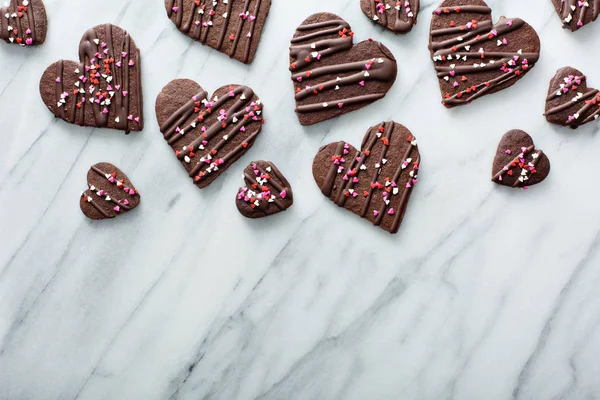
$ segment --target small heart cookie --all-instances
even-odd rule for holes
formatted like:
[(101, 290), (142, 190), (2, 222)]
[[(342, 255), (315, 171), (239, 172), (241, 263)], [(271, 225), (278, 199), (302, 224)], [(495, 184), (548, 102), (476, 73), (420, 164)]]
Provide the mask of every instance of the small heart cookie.
[(600, 0), (552, 0), (557, 13), (561, 18), (563, 24), (563, 28), (575, 31), (597, 19), (600, 13)]
[(165, 139), (198, 188), (205, 188), (251, 148), (255, 140), (261, 132), (263, 123), (263, 104), (251, 88), (240, 85), (228, 85), (217, 89), (211, 97), (196, 82), (186, 79), (177, 79), (166, 85), (158, 96), (156, 102), (156, 112), (159, 125)]
[(360, 0), (361, 8), (364, 14), (376, 23), (393, 32), (399, 34), (409, 33), (417, 22), (417, 16), (420, 9), (420, 0)]
[(545, 116), (548, 122), (559, 125), (565, 126), (569, 126), (574, 129), (580, 126), (596, 120), (600, 117), (600, 92), (596, 89), (588, 88), (587, 83), (587, 77), (579, 71), (571, 67), (565, 67), (558, 70), (556, 74), (552, 79), (550, 83), (545, 109)]
[(45, 42), (47, 27), (47, 19), (45, 7), (42, 0), (11, 0), (8, 5), (0, 7), (0, 39), (4, 40), (8, 43), (12, 43), (27, 46), (39, 45)]
[(286, 210), (293, 205), (293, 195), (291, 187), (289, 183), (285, 177), (273, 163), (261, 160), (252, 162), (244, 171), (243, 176), (246, 186), (239, 189), (236, 199), (236, 204), (239, 211), (242, 215), (248, 218), (260, 218), (276, 214)]
[(83, 213), (89, 218), (95, 220), (100, 220), (112, 218), (127, 212), (137, 207), (140, 202), (140, 197), (139, 193), (127, 176), (120, 169), (109, 163), (103, 162), (93, 165), (90, 169), (87, 176), (88, 184), (88, 189), (81, 194), (80, 203), (80, 207)]
[(360, 150), (345, 142), (330, 143), (320, 149), (313, 162), (313, 174), (315, 181), (325, 196), (338, 205), (354, 213), (393, 234), (397, 233), (405, 214), (410, 196), (418, 178), (420, 155), (416, 139), (407, 128), (400, 124), (392, 121), (379, 124), (369, 128), (365, 136)]
[(143, 102), (141, 76), (140, 53), (133, 40), (125, 30), (110, 24), (104, 24), (90, 29), (84, 34), (79, 46), (79, 61), (61, 60), (50, 65), (43, 74), (39, 85), (41, 97), (48, 108), (55, 116), (73, 124), (84, 126), (103, 128), (112, 128), (128, 132), (143, 130)]
[(492, 171), (492, 182), (502, 185), (517, 188), (525, 188), (539, 183), (546, 179), (550, 171), (550, 161), (543, 151), (535, 148), (533, 140), (526, 132), (519, 130), (511, 130), (503, 136), (497, 149)]

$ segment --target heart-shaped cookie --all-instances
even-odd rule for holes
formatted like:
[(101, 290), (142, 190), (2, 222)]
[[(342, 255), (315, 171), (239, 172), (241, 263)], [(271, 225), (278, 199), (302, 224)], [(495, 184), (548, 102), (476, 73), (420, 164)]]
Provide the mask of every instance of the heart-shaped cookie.
[(93, 27), (84, 34), (79, 46), (79, 62), (68, 60), (61, 60), (50, 65), (44, 72), (40, 81), (40, 91), (42, 99), (48, 108), (55, 116), (73, 124), (84, 126), (119, 129), (127, 132), (143, 130), (143, 104), (141, 80), (140, 52), (133, 40), (125, 30), (110, 24)]
[(587, 88), (587, 77), (579, 71), (571, 67), (565, 67), (558, 70), (556, 74), (551, 80), (547, 99), (546, 100), (545, 115), (548, 122), (564, 126), (569, 126), (574, 129), (584, 124), (597, 120), (600, 116), (600, 90)]
[(397, 122), (385, 122), (370, 128), (365, 136), (360, 151), (345, 142), (330, 143), (320, 149), (313, 162), (313, 176), (322, 193), (339, 206), (344, 208), (370, 221), (375, 225), (393, 234), (397, 233), (404, 216), (412, 190), (416, 183), (420, 160), (420, 155), (415, 138), (407, 128)]
[(396, 60), (388, 49), (378, 42), (369, 40), (353, 45), (353, 34), (348, 23), (335, 14), (325, 13), (318, 13), (307, 18), (297, 29), (290, 46), (290, 69), (295, 90), (296, 112), (301, 125), (309, 125), (324, 121), (361, 108), (385, 96), (392, 86), (396, 78), (397, 70)]
[(539, 37), (533, 28), (521, 19), (501, 17), (497, 23), (492, 22), (491, 10), (483, 0), (445, 0), (433, 13), (430, 31), (430, 42), (429, 47), (439, 82), (444, 105), (449, 108), (466, 104), (483, 96), (494, 93), (512, 86), (532, 68), (539, 59), (540, 45)]
[(287, 209), (293, 205), (293, 195), (291, 187), (289, 183), (285, 177), (273, 163), (261, 160), (252, 162), (244, 171), (243, 176), (246, 186), (239, 189), (236, 199), (236, 204), (239, 211), (242, 215), (248, 218), (260, 218), (276, 214)]
[(525, 188), (542, 182), (548, 175), (550, 171), (550, 161), (543, 151), (535, 148), (533, 140), (526, 132), (519, 130), (511, 130), (503, 136), (497, 149), (492, 171), (492, 182), (502, 185), (517, 188)]
[(575, 31), (587, 24), (595, 21), (600, 13), (600, 0), (552, 0), (557, 13), (561, 18), (563, 24), (563, 28)]
[(376, 23), (393, 32), (399, 34), (409, 33), (417, 22), (417, 16), (420, 9), (420, 0), (360, 0), (361, 8), (364, 14)]
[(179, 30), (191, 38), (228, 55), (232, 58), (248, 64), (252, 62), (271, 6), (271, 0), (165, 0), (165, 6), (169, 17)]
[(156, 112), (159, 126), (164, 138), (174, 150), (177, 157), (199, 188), (205, 188), (245, 153), (250, 148), (261, 131), (264, 121), (262, 113), (263, 105), (252, 89), (246, 86), (236, 85), (228, 85), (217, 89), (211, 97), (195, 81), (184, 79), (177, 79), (166, 85), (158, 96), (156, 102)]
[(140, 201), (140, 196), (137, 190), (127, 176), (120, 169), (109, 163), (103, 162), (93, 165), (90, 169), (87, 176), (88, 184), (88, 189), (81, 194), (80, 203), (80, 207), (83, 213), (89, 218), (95, 220), (101, 220), (115, 217), (131, 210), (139, 205)]
[(45, 7), (42, 0), (11, 0), (8, 5), (0, 7), (0, 39), (4, 40), (8, 43), (18, 44), (24, 46), (39, 45), (45, 42), (47, 27), (47, 19)]

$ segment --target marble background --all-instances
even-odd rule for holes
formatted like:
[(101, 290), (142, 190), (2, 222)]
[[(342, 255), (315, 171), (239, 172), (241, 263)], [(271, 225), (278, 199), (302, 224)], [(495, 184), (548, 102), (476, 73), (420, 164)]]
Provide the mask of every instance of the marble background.
[[(405, 38), (384, 32), (362, 15), (357, 0), (275, 0), (254, 64), (248, 67), (184, 37), (166, 17), (162, 0), (103, 1), (45, 0), (49, 15), (48, 41), (37, 49), (0, 44), (0, 399), (531, 399), (600, 399), (600, 251), (599, 124), (592, 124), (575, 131), (549, 125), (542, 116), (548, 81), (559, 67), (570, 64), (590, 75), (590, 85), (600, 85), (600, 21), (574, 33), (563, 30), (550, 0), (490, 0), (495, 15), (520, 16), (537, 28), (542, 40), (542, 58), (533, 71), (515, 87), (460, 109), (443, 109), (427, 48), (428, 25), (437, 0), (423, 0), (419, 25)], [(350, 22), (358, 40), (375, 36), (389, 47), (399, 61), (399, 78), (386, 99), (357, 112), (305, 129), (296, 121), (286, 53), (295, 28), (306, 16), (319, 11), (336, 12)], [(90, 26), (111, 21), (128, 30), (142, 50), (146, 125), (143, 133), (131, 134), (77, 127), (52, 118), (38, 96), (38, 80), (46, 66), (59, 58), (74, 59), (81, 34)], [(169, 80), (180, 77), (194, 78), (209, 91), (229, 82), (251, 85), (266, 103), (264, 132), (244, 158), (203, 192), (192, 185), (160, 134), (153, 112), (156, 95)], [(399, 234), (393, 237), (339, 208), (323, 197), (311, 178), (311, 159), (322, 144), (343, 139), (358, 145), (367, 127), (390, 118), (405, 124), (418, 137), (422, 156), (420, 179)], [(511, 127), (527, 130), (552, 160), (552, 175), (542, 184), (523, 192), (490, 184), (491, 160), (500, 136)], [(234, 202), (243, 166), (256, 158), (272, 159), (294, 185), (295, 204), (287, 213), (253, 222), (238, 215)], [(109, 160), (125, 171), (143, 194), (141, 207), (119, 219), (97, 223), (84, 218), (77, 206), (90, 164)]]

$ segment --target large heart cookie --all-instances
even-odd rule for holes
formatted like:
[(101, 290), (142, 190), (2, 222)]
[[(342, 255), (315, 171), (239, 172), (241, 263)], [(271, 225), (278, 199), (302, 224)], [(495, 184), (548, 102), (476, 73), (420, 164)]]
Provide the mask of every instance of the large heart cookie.
[(25, 46), (38, 45), (44, 43), (46, 37), (47, 27), (47, 19), (45, 7), (42, 0), (11, 0), (8, 5), (0, 7), (0, 39), (4, 40), (9, 43), (13, 43)]
[(430, 43), (429, 47), (439, 82), (444, 105), (449, 108), (466, 104), (483, 96), (494, 93), (512, 86), (532, 68), (539, 59), (540, 45), (539, 37), (533, 28), (522, 19), (501, 17), (497, 23), (492, 23), (491, 10), (483, 0), (445, 0), (433, 13), (430, 31)]
[(597, 120), (600, 116), (600, 90), (587, 88), (587, 77), (579, 71), (571, 67), (564, 67), (557, 71), (556, 75), (551, 80), (547, 99), (546, 100), (545, 115), (548, 122), (564, 126), (569, 126), (574, 129), (584, 124)]
[(556, 11), (561, 18), (563, 24), (563, 28), (575, 31), (587, 24), (596, 20), (600, 13), (600, 0), (552, 0), (555, 7)]
[(90, 169), (87, 176), (88, 184), (88, 189), (81, 194), (80, 207), (83, 213), (89, 218), (95, 220), (101, 220), (115, 217), (131, 210), (139, 205), (140, 201), (140, 197), (139, 193), (127, 176), (120, 169), (109, 163), (104, 162), (93, 165)]
[(195, 40), (224, 53), (235, 59), (248, 64), (252, 62), (271, 6), (271, 0), (165, 0), (165, 6), (169, 17), (179, 30)]
[(542, 182), (548, 175), (550, 171), (550, 161), (543, 151), (535, 148), (533, 140), (526, 132), (519, 130), (511, 130), (503, 136), (497, 149), (492, 171), (492, 181), (501, 185), (517, 188), (525, 188)]
[(218, 88), (211, 97), (196, 82), (185, 79), (177, 79), (166, 85), (158, 96), (156, 102), (156, 113), (161, 132), (196, 185), (200, 188), (206, 187), (243, 155), (253, 144), (256, 138), (261, 132), (264, 121), (262, 113), (263, 106), (258, 97), (251, 88), (239, 85), (229, 85)]
[(40, 93), (45, 104), (54, 115), (70, 123), (85, 126), (119, 129), (127, 132), (143, 130), (143, 103), (141, 81), (140, 51), (128, 33), (117, 26), (107, 24), (93, 27), (84, 34), (79, 46), (79, 61), (61, 60), (50, 65), (44, 72), (40, 81)]
[(301, 125), (311, 125), (361, 108), (385, 96), (394, 83), (397, 73), (396, 61), (389, 50), (379, 42), (365, 41), (353, 45), (353, 34), (348, 23), (336, 15), (328, 13), (318, 13), (307, 18), (297, 29), (290, 46), (290, 69), (295, 90), (296, 112)]
[(238, 209), (241, 214), (248, 218), (260, 218), (276, 214), (286, 210), (293, 205), (293, 195), (291, 187), (288, 181), (275, 165), (270, 162), (261, 160), (252, 162), (244, 171), (243, 176), (246, 186), (239, 189), (236, 199), (236, 204)]
[(417, 16), (420, 9), (420, 0), (360, 0), (361, 8), (364, 14), (376, 23), (393, 32), (400, 34), (409, 33), (417, 22)]
[(313, 162), (313, 176), (322, 193), (339, 206), (343, 207), (391, 233), (397, 233), (404, 216), (412, 190), (416, 183), (420, 160), (420, 156), (416, 140), (407, 128), (395, 122), (385, 122), (370, 128), (365, 136), (360, 151), (345, 142), (330, 143), (320, 149)]

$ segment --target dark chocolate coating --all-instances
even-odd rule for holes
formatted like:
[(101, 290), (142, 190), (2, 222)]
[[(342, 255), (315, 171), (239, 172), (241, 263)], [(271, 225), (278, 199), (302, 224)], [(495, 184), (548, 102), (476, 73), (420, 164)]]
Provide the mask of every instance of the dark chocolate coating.
[(527, 74), (539, 59), (540, 47), (539, 37), (533, 28), (522, 19), (501, 17), (496, 24), (492, 22), (491, 10), (483, 0), (445, 0), (433, 13), (430, 31), (430, 52), (439, 81), (443, 104), (448, 108), (468, 104), (474, 100), (510, 87)]
[(363, 41), (353, 46), (353, 33), (348, 23), (335, 14), (327, 13), (318, 13), (307, 18), (297, 29), (291, 42), (290, 53), (290, 68), (296, 101), (296, 111), (301, 125), (312, 125), (364, 107), (377, 100), (383, 98), (395, 82), (397, 71), (396, 61), (390, 51), (380, 43), (375, 41)]
[(190, 37), (235, 59), (247, 64), (252, 63), (260, 40), (261, 34), (270, 10), (271, 0), (228, 0), (225, 4), (224, 0), (165, 0), (165, 8), (169, 17), (179, 30)]
[(498, 146), (492, 169), (492, 181), (498, 184), (516, 188), (520, 188), (537, 184), (545, 180), (550, 171), (550, 162), (547, 156), (540, 149), (535, 149), (533, 140), (526, 132), (519, 130), (511, 130), (503, 136)]
[(596, 120), (600, 117), (600, 93), (598, 89), (588, 88), (587, 83), (587, 77), (581, 72), (571, 67), (565, 67), (558, 70), (556, 74), (551, 81), (549, 87), (548, 95), (546, 99), (545, 114), (547, 121), (554, 124), (565, 126), (569, 126), (574, 129), (580, 126)]
[(205, 188), (251, 148), (256, 138), (260, 134), (264, 120), (262, 114), (263, 106), (258, 97), (251, 88), (239, 85), (229, 85), (218, 88), (211, 97), (196, 82), (186, 79), (178, 79), (168, 83), (157, 97), (155, 109), (161, 132), (196, 185), (200, 188)]
[(110, 163), (102, 162), (91, 167), (87, 175), (88, 185), (88, 189), (83, 192), (80, 199), (80, 207), (83, 213), (89, 218), (95, 220), (101, 220), (115, 217), (131, 210), (138, 206), (140, 202), (140, 196), (137, 190), (127, 176), (119, 169)]
[(339, 206), (352, 212), (393, 234), (397, 233), (405, 214), (412, 190), (417, 182), (419, 165), (421, 160), (416, 140), (408, 129), (402, 125), (393, 121), (380, 123), (370, 128), (364, 138), (360, 151), (345, 142), (331, 143), (321, 148), (313, 161), (313, 176), (322, 193)]
[(127, 131), (141, 131), (143, 127), (143, 97), (142, 93), (140, 52), (132, 38), (124, 29), (106, 23), (90, 29), (84, 34), (79, 46), (79, 61), (61, 60), (50, 65), (44, 72), (41, 78), (39, 87), (42, 100), (54, 115), (70, 123), (93, 127), (117, 129)]
[[(552, 0), (557, 13), (560, 17), (564, 29), (575, 31), (597, 19), (600, 12), (600, 0), (588, 0), (584, 1), (576, 0)], [(575, 11), (570, 7), (575, 7)]]
[(397, 34), (405, 34), (411, 31), (414, 25), (416, 25), (418, 13), (420, 9), (420, 0), (360, 0), (361, 9), (366, 16), (374, 22)]
[(236, 205), (240, 213), (244, 216), (252, 219), (261, 218), (276, 214), (286, 210), (293, 205), (293, 195), (291, 186), (287, 180), (277, 167), (271, 162), (260, 160), (251, 162), (246, 168), (243, 173), (246, 186), (240, 188), (236, 197)]
[[(8, 43), (19, 44), (25, 46), (43, 44), (46, 38), (47, 28), (47, 17), (45, 7), (42, 0), (9, 0), (8, 6), (4, 6), (0, 7), (0, 39), (4, 40)], [(8, 30), (9, 25), (14, 29)], [(27, 1), (26, 6), (24, 1)], [(27, 42), (30, 38), (30, 43)]]

